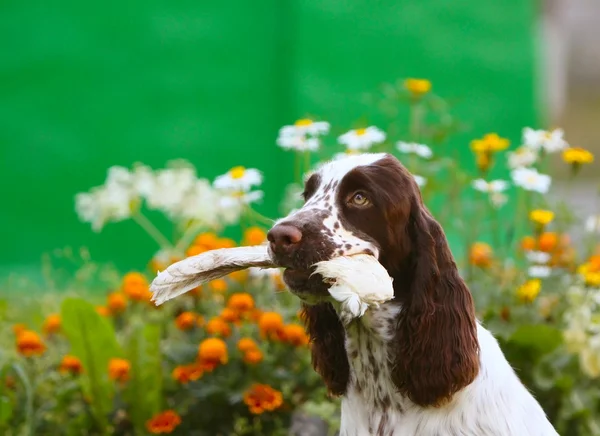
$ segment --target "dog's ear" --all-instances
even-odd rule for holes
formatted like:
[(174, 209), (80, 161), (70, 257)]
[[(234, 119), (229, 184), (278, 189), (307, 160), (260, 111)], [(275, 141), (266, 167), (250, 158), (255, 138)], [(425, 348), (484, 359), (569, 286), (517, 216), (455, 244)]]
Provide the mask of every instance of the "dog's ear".
[(315, 370), (323, 379), (330, 393), (337, 396), (345, 394), (349, 380), (350, 370), (345, 347), (345, 332), (337, 313), (331, 303), (322, 303), (315, 305), (303, 304), (302, 315), (311, 341), (312, 363)]
[(450, 400), (455, 393), (473, 382), (479, 371), (479, 350), (474, 305), (470, 292), (459, 274), (441, 226), (436, 222), (422, 202), (417, 188), (412, 200), (409, 221), (404, 229), (411, 242), (410, 283), (406, 284), (402, 307), (394, 335), (392, 379), (397, 388), (414, 402), (422, 406), (439, 406)]

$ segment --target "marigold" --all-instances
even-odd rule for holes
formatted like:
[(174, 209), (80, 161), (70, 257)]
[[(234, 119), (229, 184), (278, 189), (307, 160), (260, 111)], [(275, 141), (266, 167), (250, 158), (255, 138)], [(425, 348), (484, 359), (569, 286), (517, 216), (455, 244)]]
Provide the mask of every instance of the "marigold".
[(308, 336), (305, 331), (304, 327), (298, 324), (289, 324), (284, 327), (283, 331), (284, 333), (285, 341), (295, 346), (303, 346), (308, 344), (309, 340)]
[(107, 307), (103, 306), (96, 306), (95, 309), (98, 314), (102, 316), (106, 317), (110, 316), (110, 311)]
[(219, 316), (222, 319), (227, 322), (232, 323), (236, 323), (240, 320), (240, 316), (239, 313), (230, 308), (226, 307), (224, 308), (223, 308)]
[(152, 295), (149, 289), (149, 285), (148, 281), (144, 275), (138, 272), (130, 272), (124, 276), (122, 283), (122, 289), (125, 294), (132, 300), (137, 301), (149, 301)]
[(530, 236), (526, 236), (522, 238), (521, 243), (521, 249), (524, 251), (531, 251), (535, 250), (536, 246), (536, 241), (534, 237)]
[(251, 294), (247, 293), (235, 293), (230, 296), (227, 303), (227, 307), (233, 310), (238, 313), (246, 313), (252, 311), (254, 308), (254, 300)]
[(491, 153), (501, 151), (509, 147), (510, 142), (508, 139), (500, 137), (497, 133), (489, 133), (484, 136), (480, 139), (476, 139), (471, 142), (471, 149), (476, 153)]
[(231, 335), (231, 328), (226, 321), (219, 317), (214, 317), (208, 321), (205, 328), (208, 333), (212, 335), (216, 335), (220, 336), (227, 337)]
[(264, 312), (260, 318), (258, 324), (260, 332), (262, 337), (268, 337), (271, 339), (281, 339), (283, 335), (283, 318), (280, 313), (272, 312)]
[(194, 241), (194, 245), (205, 247), (206, 250), (211, 250), (216, 248), (218, 244), (218, 238), (216, 234), (212, 232), (207, 232), (198, 235)]
[(232, 248), (236, 246), (236, 242), (229, 238), (221, 238), (217, 241), (217, 245), (216, 248)]
[(173, 432), (177, 426), (181, 425), (181, 418), (175, 411), (171, 410), (166, 410), (154, 416), (146, 422), (146, 427), (149, 432), (153, 434), (168, 434)]
[(243, 241), (244, 245), (252, 246), (259, 245), (265, 242), (267, 238), (267, 234), (262, 228), (258, 227), (250, 227), (244, 232)]
[(13, 328), (13, 333), (17, 336), (22, 332), (28, 329), (26, 325), (22, 323), (18, 323), (18, 324), (13, 325), (12, 330)]
[(120, 382), (124, 382), (128, 380), (131, 366), (129, 361), (125, 359), (117, 358), (112, 358), (109, 362), (108, 368), (109, 378)]
[(594, 155), (589, 151), (585, 149), (577, 147), (571, 147), (564, 150), (562, 154), (562, 157), (565, 162), (570, 164), (577, 165), (592, 163), (594, 160)]
[(540, 251), (548, 252), (552, 252), (557, 246), (558, 240), (558, 235), (554, 232), (544, 232), (539, 236), (538, 243), (538, 247)]
[(226, 280), (222, 279), (218, 279), (211, 281), (209, 284), (212, 291), (219, 293), (223, 293), (227, 291), (228, 287)]
[(414, 97), (419, 97), (428, 93), (431, 89), (432, 85), (430, 81), (426, 79), (409, 78), (404, 81), (404, 88), (410, 92)]
[(493, 252), (491, 247), (486, 243), (481, 242), (477, 242), (471, 245), (469, 256), (470, 262), (473, 265), (485, 268), (490, 266), (492, 262), (492, 256)]
[(283, 403), (282, 393), (265, 384), (254, 384), (244, 394), (244, 403), (248, 406), (249, 410), (252, 414), (261, 414), (266, 411), (273, 411), (280, 407)]
[(207, 251), (206, 247), (199, 245), (191, 245), (186, 251), (186, 256), (189, 257), (197, 255), (203, 253)]
[(244, 353), (243, 359), (245, 363), (250, 364), (255, 364), (260, 363), (263, 359), (263, 354), (260, 350), (256, 349), (252, 350), (248, 350), (248, 351)]
[(554, 218), (554, 212), (547, 210), (537, 209), (530, 212), (529, 217), (531, 221), (542, 226), (549, 224)]
[(229, 274), (228, 277), (235, 281), (239, 283), (243, 283), (247, 280), (248, 276), (248, 270), (238, 270), (240, 271), (236, 271)]
[(201, 378), (204, 372), (204, 369), (202, 365), (198, 363), (193, 363), (186, 365), (180, 365), (175, 368), (172, 373), (172, 377), (177, 381), (182, 384), (186, 384), (191, 381), (195, 381)]
[(59, 371), (62, 373), (80, 374), (84, 370), (81, 361), (77, 357), (70, 355), (65, 355), (63, 358), (59, 367)]
[(520, 301), (528, 303), (533, 302), (541, 290), (541, 281), (538, 279), (531, 279), (526, 282), (517, 289), (517, 296)]
[(240, 351), (245, 353), (245, 352), (253, 350), (258, 349), (258, 347), (255, 341), (251, 338), (245, 337), (246, 338), (242, 338), (238, 341), (237, 346)]
[(30, 357), (36, 355), (40, 355), (44, 353), (46, 349), (45, 345), (42, 341), (40, 337), (36, 332), (29, 330), (22, 330), (17, 336), (16, 343), (17, 349), (19, 353), (27, 357)]
[(43, 326), (43, 331), (47, 334), (53, 334), (58, 332), (61, 328), (61, 320), (60, 315), (56, 314), (50, 314), (45, 320)]
[(178, 315), (175, 320), (175, 323), (178, 329), (183, 330), (189, 330), (197, 326), (197, 320), (198, 316), (194, 313), (189, 311), (185, 311)]
[(126, 309), (127, 305), (127, 300), (124, 294), (118, 292), (114, 292), (109, 294), (107, 298), (107, 305), (112, 315), (113, 314), (118, 314), (122, 312)]
[(228, 353), (226, 344), (221, 338), (207, 338), (199, 344), (198, 356), (203, 365), (210, 367), (211, 366), (216, 366), (219, 364), (226, 364), (228, 361)]

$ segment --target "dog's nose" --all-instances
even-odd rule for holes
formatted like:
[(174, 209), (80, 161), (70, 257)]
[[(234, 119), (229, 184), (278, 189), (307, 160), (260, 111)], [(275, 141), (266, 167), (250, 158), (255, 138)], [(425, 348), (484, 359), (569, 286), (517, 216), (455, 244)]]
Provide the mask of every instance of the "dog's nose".
[(267, 237), (273, 251), (288, 250), (301, 241), (302, 237), (302, 232), (295, 226), (288, 224), (279, 224), (275, 226), (268, 232)]

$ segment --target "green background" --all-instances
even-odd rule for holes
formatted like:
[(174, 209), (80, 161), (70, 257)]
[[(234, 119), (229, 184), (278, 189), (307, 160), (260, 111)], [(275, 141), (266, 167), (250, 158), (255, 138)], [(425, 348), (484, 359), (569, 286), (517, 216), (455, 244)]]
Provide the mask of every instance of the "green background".
[(188, 158), (204, 177), (212, 178), (238, 164), (264, 171), (266, 199), (260, 211), (274, 217), (284, 185), (293, 179), (292, 156), (274, 146), (279, 127), (309, 113), (331, 122), (335, 133), (340, 133), (359, 119), (377, 122), (361, 97), (384, 83), (408, 76), (430, 78), (438, 95), (459, 99), (456, 115), (470, 124), (471, 130), (454, 138), (453, 144), (467, 160), (469, 139), (493, 130), (518, 142), (522, 126), (538, 124), (535, 100), (535, 12), (533, 2), (517, 0), (326, 1), (188, 1), (166, 2), (133, 0), (96, 2), (4, 0), (0, 5), (0, 185), (2, 189), (0, 274), (38, 270), (41, 254), (63, 246), (87, 246), (97, 261), (114, 260), (120, 268), (143, 267), (157, 247), (131, 222), (109, 224), (101, 234), (93, 233), (88, 224), (80, 224), (74, 211), (74, 194), (102, 183), (108, 166), (141, 162), (160, 168), (170, 159)]

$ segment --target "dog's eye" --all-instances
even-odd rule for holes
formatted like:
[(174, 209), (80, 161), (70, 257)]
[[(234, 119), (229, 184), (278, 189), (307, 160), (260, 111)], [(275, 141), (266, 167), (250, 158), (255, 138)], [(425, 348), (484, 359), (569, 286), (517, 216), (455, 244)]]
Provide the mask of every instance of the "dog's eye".
[(351, 204), (356, 206), (363, 207), (369, 205), (370, 203), (369, 199), (365, 196), (365, 194), (361, 192), (357, 192), (352, 196), (351, 200)]

